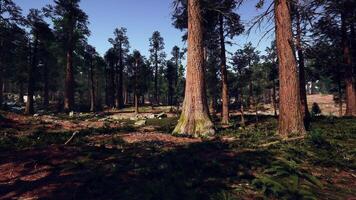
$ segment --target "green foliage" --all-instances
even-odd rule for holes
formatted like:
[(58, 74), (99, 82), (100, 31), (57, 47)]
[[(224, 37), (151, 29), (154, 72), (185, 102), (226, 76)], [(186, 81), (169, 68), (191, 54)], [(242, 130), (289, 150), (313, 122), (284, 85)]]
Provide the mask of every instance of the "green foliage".
[(262, 193), (267, 197), (275, 197), (283, 199), (317, 199), (313, 192), (316, 186), (320, 188), (322, 186), (318, 179), (311, 175), (305, 170), (300, 168), (296, 162), (292, 160), (287, 160), (281, 159), (272, 163), (270, 167), (265, 170), (263, 174), (259, 175), (252, 183), (256, 188), (260, 189)]

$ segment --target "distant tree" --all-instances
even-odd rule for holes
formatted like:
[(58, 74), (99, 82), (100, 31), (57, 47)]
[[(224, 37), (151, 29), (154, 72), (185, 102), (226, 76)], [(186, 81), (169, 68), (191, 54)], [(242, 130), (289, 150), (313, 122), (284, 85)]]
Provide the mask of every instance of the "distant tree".
[(222, 124), (229, 124), (229, 108), (230, 100), (228, 90), (229, 92), (227, 75), (226, 54), (226, 49), (225, 45), (226, 41), (225, 37), (229, 37), (231, 39), (238, 35), (242, 33), (244, 29), (240, 21), (240, 16), (236, 13), (236, 9), (238, 5), (237, 1), (233, 0), (225, 0), (221, 1), (212, 1), (216, 4), (214, 6), (216, 14), (218, 17), (218, 28), (220, 44), (220, 49), (221, 53), (220, 54), (221, 68), (220, 73), (221, 71), (222, 87)]
[(303, 38), (305, 30), (306, 25), (311, 17), (306, 13), (312, 13), (308, 8), (308, 3), (300, 0), (296, 0), (291, 4), (292, 20), (294, 22), (295, 32), (295, 39), (296, 53), (298, 57), (297, 61), (298, 63), (299, 71), (298, 69), (299, 75), (299, 83), (302, 111), (302, 115), (304, 120), (304, 124), (307, 129), (309, 128), (310, 120), (309, 121), (310, 116), (307, 99), (306, 89), (305, 66), (305, 59), (303, 43)]
[(185, 52), (181, 50), (178, 46), (174, 46), (171, 53), (172, 57), (171, 61), (174, 63), (175, 72), (171, 74), (174, 75), (175, 78), (173, 82), (173, 88), (174, 88), (172, 100), (172, 104), (177, 104), (179, 101), (179, 97), (183, 95), (184, 94), (180, 93), (182, 87), (181, 84), (181, 79), (184, 78), (184, 72), (181, 71), (183, 66), (181, 61), (182, 61)]
[(109, 74), (108, 92), (107, 90), (108, 96), (108, 105), (112, 107), (115, 105), (115, 92), (112, 91), (115, 91), (115, 69), (117, 57), (116, 52), (114, 48), (110, 48), (105, 54), (104, 59), (105, 57), (105, 62), (107, 63), (108, 67)]
[(203, 48), (204, 44), (203, 37), (203, 17), (201, 13), (201, 4), (199, 0), (188, 0), (188, 60), (186, 81), (185, 98), (180, 118), (176, 127), (173, 132), (175, 134), (187, 134), (196, 137), (210, 135), (215, 133), (212, 122), (210, 118), (209, 113), (206, 96), (204, 70), (204, 55)]
[(245, 59), (246, 57), (247, 65), (247, 72), (250, 76), (249, 81), (249, 86), (248, 84), (249, 90), (249, 94), (247, 101), (247, 106), (251, 108), (254, 104), (253, 87), (253, 81), (254, 79), (252, 77), (253, 66), (257, 64), (259, 61), (260, 60), (259, 51), (257, 51), (255, 47), (253, 47), (251, 42), (250, 42), (246, 44), (245, 44), (243, 49), (244, 55)]
[(35, 87), (35, 74), (37, 69), (38, 71), (39, 59), (39, 49), (40, 43), (44, 42), (49, 32), (50, 34), (51, 32), (49, 26), (43, 19), (42, 13), (38, 10), (34, 9), (31, 9), (29, 14), (27, 17), (27, 22), (29, 26), (31, 29), (32, 38), (31, 57), (30, 56), (31, 61), (28, 72), (28, 85), (27, 83), (28, 89), (27, 94), (28, 98), (26, 103), (25, 114), (34, 114), (34, 99), (33, 99)]
[(93, 46), (89, 45), (87, 45), (85, 51), (86, 55), (86, 59), (89, 66), (90, 87), (90, 111), (95, 113), (97, 105), (96, 104), (96, 86), (94, 78), (95, 76), (95, 71), (94, 67), (95, 67), (94, 63), (96, 55), (97, 54), (95, 49)]
[(168, 61), (167, 64), (166, 73), (165, 73), (168, 84), (168, 105), (172, 106), (174, 103), (174, 101), (175, 85), (177, 78), (177, 71), (176, 66), (172, 61)]
[(278, 77), (278, 62), (277, 58), (276, 41), (272, 41), (271, 44), (271, 46), (266, 48), (266, 54), (267, 55), (263, 56), (264, 61), (264, 65), (268, 68), (268, 79), (271, 83), (272, 93), (272, 103), (274, 111), (274, 116), (278, 117), (277, 116), (277, 112), (278, 108), (277, 97)]
[(126, 28), (122, 28), (118, 29), (117, 27), (114, 32), (115, 37), (114, 38), (110, 38), (109, 41), (113, 46), (114, 50), (116, 51), (118, 62), (114, 63), (116, 72), (115, 75), (115, 80), (117, 88), (116, 89), (116, 93), (115, 104), (117, 108), (123, 108), (124, 104), (123, 97), (123, 81), (124, 65), (126, 57), (130, 47), (127, 35), (126, 36), (127, 31)]
[(134, 109), (136, 114), (140, 113), (139, 112), (139, 102), (140, 88), (140, 84), (141, 86), (143, 80), (141, 79), (142, 77), (143, 67), (145, 63), (144, 64), (144, 59), (139, 51), (135, 50), (134, 50), (132, 54), (132, 55), (129, 56), (128, 61), (129, 70), (131, 75), (131, 82), (133, 87), (134, 101)]
[(154, 103), (158, 104), (160, 103), (159, 92), (159, 86), (158, 84), (159, 80), (159, 76), (162, 74), (159, 74), (159, 65), (162, 65), (164, 61), (165, 56), (166, 56), (164, 52), (163, 53), (164, 47), (164, 40), (161, 36), (160, 32), (156, 31), (151, 35), (153, 36), (149, 39), (150, 43), (150, 59), (152, 63), (154, 66), (154, 100), (155, 102)]
[(73, 57), (73, 53), (76, 47), (77, 42), (82, 38), (90, 34), (87, 26), (88, 22), (88, 16), (80, 9), (79, 4), (80, 0), (54, 0), (55, 6), (49, 5), (44, 9), (48, 16), (52, 18), (57, 34), (61, 37), (62, 41), (65, 41), (64, 46), (66, 50), (66, 74), (65, 81), (64, 104), (64, 110), (68, 112), (74, 109), (75, 101), (75, 83), (74, 76)]
[(5, 45), (10, 43), (6, 43), (7, 40), (8, 42), (8, 36), (10, 36), (7, 31), (11, 26), (15, 25), (15, 23), (20, 22), (24, 19), (21, 15), (21, 9), (11, 0), (1, 0), (0, 3), (0, 107), (2, 107), (3, 101), (3, 76), (5, 73), (5, 64), (4, 58), (5, 58), (8, 50), (9, 50)]

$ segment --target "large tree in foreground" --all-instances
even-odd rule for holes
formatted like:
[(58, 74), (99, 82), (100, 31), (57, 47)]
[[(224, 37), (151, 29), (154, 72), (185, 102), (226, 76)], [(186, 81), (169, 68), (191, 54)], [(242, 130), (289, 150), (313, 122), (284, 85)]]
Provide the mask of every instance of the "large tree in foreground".
[(207, 104), (204, 73), (204, 64), (203, 41), (203, 30), (202, 21), (203, 21), (200, 4), (200, 0), (188, 0), (188, 56), (185, 97), (181, 115), (177, 125), (173, 132), (175, 134), (187, 134), (196, 137), (210, 135), (215, 133), (213, 124), (210, 118)]
[(70, 111), (74, 109), (75, 99), (75, 89), (74, 70), (73, 63), (74, 51), (76, 47), (77, 42), (82, 38), (90, 34), (87, 26), (88, 22), (88, 16), (80, 9), (79, 4), (80, 0), (54, 0), (55, 5), (53, 6), (49, 5), (45, 10), (48, 15), (52, 17), (57, 33), (65, 43), (63, 44), (65, 48), (66, 52), (66, 75), (65, 80), (64, 103), (64, 111)]
[(283, 136), (287, 136), (294, 133), (303, 134), (305, 133), (305, 129), (302, 116), (298, 74), (296, 60), (292, 46), (293, 42), (292, 27), (290, 11), (290, 2), (287, 0), (275, 0), (275, 13), (276, 35), (278, 58), (279, 64), (280, 96), (280, 101), (279, 130), (279, 134)]

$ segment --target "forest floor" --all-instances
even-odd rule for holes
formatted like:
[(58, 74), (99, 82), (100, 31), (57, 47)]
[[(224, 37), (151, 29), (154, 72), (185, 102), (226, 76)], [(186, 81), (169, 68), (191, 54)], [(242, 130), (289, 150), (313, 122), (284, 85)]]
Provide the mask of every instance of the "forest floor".
[[(243, 128), (239, 126), (239, 116), (233, 117), (231, 128), (217, 128), (217, 137), (202, 139), (175, 137), (170, 134), (177, 121), (176, 115), (163, 108), (152, 110), (146, 107), (140, 117), (146, 118), (144, 124), (137, 123), (139, 120), (127, 109), (120, 112), (104, 112), (96, 114), (77, 113), (71, 116), (65, 114), (26, 116), (0, 110), (0, 200), (5, 199), (225, 199), (356, 199), (356, 118), (314, 117), (311, 128), (306, 137), (283, 140), (276, 135), (277, 120), (271, 116), (260, 116), (258, 123), (255, 116), (247, 116), (247, 125)], [(161, 118), (151, 117), (152, 113), (157, 115), (162, 112), (167, 114)]]

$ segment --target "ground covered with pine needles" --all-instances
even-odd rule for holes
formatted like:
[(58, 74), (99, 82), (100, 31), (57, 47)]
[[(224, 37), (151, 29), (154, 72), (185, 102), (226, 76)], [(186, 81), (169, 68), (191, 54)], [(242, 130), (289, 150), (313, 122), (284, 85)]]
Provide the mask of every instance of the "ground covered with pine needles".
[(0, 111), (0, 199), (165, 199), (215, 199), (219, 200), (238, 199), (347, 199), (356, 198), (356, 118), (313, 117), (311, 129), (305, 138), (297, 138), (289, 140), (283, 140), (276, 135), (277, 122), (274, 117), (264, 116), (255, 121), (255, 116), (247, 116), (247, 124), (245, 128), (239, 127), (239, 117), (234, 118), (231, 128), (218, 128), (217, 137), (200, 139), (175, 137), (170, 134), (177, 120), (175, 116), (159, 119), (147, 119), (146, 125), (138, 126), (131, 119), (107, 119), (108, 113), (78, 115), (70, 118), (66, 115), (48, 115), (29, 117)]

